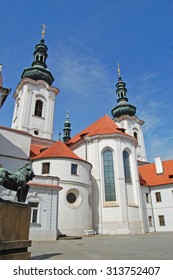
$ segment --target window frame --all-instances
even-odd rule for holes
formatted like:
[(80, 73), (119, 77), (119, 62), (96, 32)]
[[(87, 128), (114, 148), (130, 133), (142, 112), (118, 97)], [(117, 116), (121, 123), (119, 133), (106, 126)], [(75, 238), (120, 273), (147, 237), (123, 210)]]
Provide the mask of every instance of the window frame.
[(50, 162), (43, 162), (42, 165), (42, 174), (49, 174), (50, 172)]
[(150, 198), (149, 193), (145, 193), (146, 203), (150, 203)]
[(162, 192), (155, 192), (156, 203), (157, 202), (162, 202), (161, 193)]
[[(38, 224), (39, 214), (39, 203), (40, 205), (39, 201), (28, 201), (28, 204), (31, 208), (31, 214), (30, 223), (33, 224)], [(37, 206), (32, 205), (34, 204), (37, 204)], [(36, 214), (36, 220), (35, 217), (35, 212)]]
[(39, 99), (37, 99), (35, 103), (34, 116), (41, 117), (43, 116), (43, 101)]
[(153, 220), (151, 215), (149, 215), (148, 218), (149, 227), (153, 227)]
[(74, 163), (71, 163), (71, 175), (73, 175), (77, 176), (78, 174), (78, 164)]
[(159, 225), (161, 226), (165, 226), (165, 219), (164, 215), (158, 215), (159, 221)]
[[(115, 202), (116, 200), (116, 187), (115, 176), (114, 165), (114, 161), (113, 152), (111, 148), (108, 147), (104, 149), (102, 153), (103, 169), (104, 187), (104, 200), (106, 203), (109, 202)], [(107, 151), (107, 155), (106, 153)], [(110, 176), (107, 176), (108, 175)]]
[[(124, 170), (125, 182), (131, 184), (132, 184), (131, 169), (130, 157), (130, 153), (126, 150), (124, 150), (123, 153), (123, 160)], [(126, 159), (125, 157), (126, 155)]]

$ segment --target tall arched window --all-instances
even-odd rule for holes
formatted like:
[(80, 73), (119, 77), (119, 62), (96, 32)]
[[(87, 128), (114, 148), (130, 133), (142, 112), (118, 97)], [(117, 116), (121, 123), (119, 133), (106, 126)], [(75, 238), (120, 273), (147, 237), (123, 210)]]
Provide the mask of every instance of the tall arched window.
[(43, 102), (41, 100), (37, 100), (35, 106), (35, 115), (41, 117), (42, 117)]
[(127, 183), (131, 183), (132, 181), (131, 175), (130, 164), (129, 153), (127, 151), (123, 151), (123, 159), (124, 165), (125, 181)]
[(103, 157), (104, 173), (104, 177), (105, 195), (105, 201), (114, 201), (116, 200), (115, 187), (114, 170), (113, 159), (113, 155), (111, 150), (110, 149), (106, 149), (103, 153)]
[(134, 137), (137, 141), (137, 145), (138, 143), (138, 135), (136, 131), (134, 133)]

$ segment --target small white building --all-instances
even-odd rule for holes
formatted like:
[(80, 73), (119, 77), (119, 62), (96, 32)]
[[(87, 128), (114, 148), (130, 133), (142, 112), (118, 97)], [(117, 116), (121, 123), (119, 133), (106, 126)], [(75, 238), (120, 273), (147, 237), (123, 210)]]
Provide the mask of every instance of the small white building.
[(45, 178), (48, 176), (53, 177), (58, 175), (60, 178), (60, 185), (62, 188), (59, 199), (59, 209), (60, 213), (57, 218), (58, 228), (59, 235), (63, 234), (70, 235), (83, 235), (85, 229), (92, 228), (92, 208), (91, 201), (92, 197), (91, 174), (91, 164), (84, 160), (79, 157), (74, 153), (61, 141), (58, 141), (41, 153), (33, 159), (33, 168), (37, 175), (45, 176)]
[(141, 175), (144, 180), (140, 182), (141, 184), (143, 203), (143, 210), (145, 217), (145, 222), (146, 228), (148, 232), (157, 231), (173, 231), (173, 221), (172, 217), (173, 209), (173, 160), (164, 161), (162, 162), (160, 158), (157, 158), (153, 164), (149, 164), (145, 165), (139, 167), (139, 171)]

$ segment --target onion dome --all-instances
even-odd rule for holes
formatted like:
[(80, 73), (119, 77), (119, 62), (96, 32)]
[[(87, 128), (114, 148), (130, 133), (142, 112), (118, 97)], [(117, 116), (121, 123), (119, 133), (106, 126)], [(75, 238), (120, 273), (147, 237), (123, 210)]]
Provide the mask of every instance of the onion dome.
[(24, 70), (21, 76), (22, 79), (27, 78), (29, 78), (35, 80), (43, 80), (49, 84), (50, 85), (53, 83), (54, 79), (50, 71), (47, 69), (46, 60), (48, 56), (48, 53), (47, 55), (48, 48), (45, 43), (44, 37), (45, 31), (45, 26), (43, 26), (44, 30), (43, 32), (42, 30), (42, 38), (39, 43), (35, 46), (35, 50), (33, 54), (34, 58), (34, 60), (32, 63), (31, 67), (29, 68), (24, 69)]
[(121, 116), (124, 115), (134, 116), (136, 113), (136, 107), (128, 103), (127, 92), (126, 85), (123, 81), (120, 74), (120, 69), (118, 64), (118, 81), (116, 85), (117, 102), (117, 106), (112, 109), (111, 111), (113, 118), (116, 118)]

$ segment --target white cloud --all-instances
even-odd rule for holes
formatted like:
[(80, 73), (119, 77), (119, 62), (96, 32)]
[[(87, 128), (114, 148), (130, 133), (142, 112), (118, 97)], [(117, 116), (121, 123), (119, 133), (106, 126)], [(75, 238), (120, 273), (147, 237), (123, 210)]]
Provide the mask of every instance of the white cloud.
[(70, 95), (75, 94), (75, 97), (88, 98), (93, 98), (93, 96), (101, 95), (106, 93), (108, 94), (112, 94), (111, 84), (110, 77), (108, 70), (105, 65), (104, 65), (97, 59), (93, 55), (91, 51), (83, 47), (79, 44), (74, 47), (72, 41), (70, 40), (71, 45), (67, 44), (58, 48), (55, 52), (53, 58), (54, 56), (54, 62), (50, 62), (53, 66), (55, 75), (58, 77), (58, 81), (61, 87), (65, 91), (70, 92)]
[(168, 90), (168, 88), (165, 92), (165, 84), (161, 84), (161, 79), (158, 72), (149, 72), (141, 75), (136, 78), (134, 83), (128, 88), (130, 92), (134, 92), (135, 88), (135, 96), (132, 96), (134, 100), (128, 100), (137, 107), (137, 116), (144, 120), (145, 122), (143, 129), (147, 153), (149, 161), (153, 161), (154, 157), (161, 156), (163, 160), (165, 159), (169, 159), (173, 157), (173, 132), (170, 128), (170, 123), (172, 108), (171, 102), (168, 102), (171, 94)]

